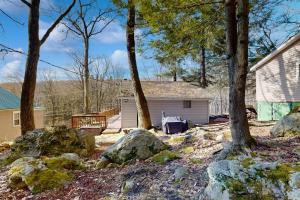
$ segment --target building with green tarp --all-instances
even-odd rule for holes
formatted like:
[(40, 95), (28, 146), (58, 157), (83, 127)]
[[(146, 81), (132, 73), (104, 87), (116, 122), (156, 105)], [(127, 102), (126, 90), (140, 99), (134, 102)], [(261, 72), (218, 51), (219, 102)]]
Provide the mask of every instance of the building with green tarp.
[(256, 64), (250, 70), (256, 72), (256, 95), (258, 119), (260, 121), (265, 121), (278, 120), (291, 111), (295, 106), (300, 105), (300, 33), (281, 45), (277, 50), (276, 50)]

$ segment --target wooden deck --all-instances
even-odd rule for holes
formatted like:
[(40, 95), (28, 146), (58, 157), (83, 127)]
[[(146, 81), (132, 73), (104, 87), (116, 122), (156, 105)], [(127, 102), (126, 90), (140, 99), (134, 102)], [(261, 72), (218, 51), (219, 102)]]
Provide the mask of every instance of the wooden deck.
[(115, 108), (113, 109), (112, 109), (97, 113), (73, 115), (71, 119), (71, 127), (77, 129), (84, 129), (92, 131), (90, 132), (95, 132), (95, 134), (100, 133), (106, 129), (108, 125), (108, 119), (118, 114), (120, 110), (119, 108)]

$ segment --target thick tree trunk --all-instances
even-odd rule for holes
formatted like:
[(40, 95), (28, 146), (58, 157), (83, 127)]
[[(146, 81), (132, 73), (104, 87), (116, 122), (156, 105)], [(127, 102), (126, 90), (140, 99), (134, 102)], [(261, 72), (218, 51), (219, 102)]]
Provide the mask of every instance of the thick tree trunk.
[(31, 7), (29, 15), (28, 24), (28, 37), (29, 43), (28, 50), (28, 54), (26, 62), (26, 67), (23, 85), (22, 84), (21, 103), (21, 109), (20, 107), (21, 113), (20, 115), (21, 119), (21, 132), (23, 136), (27, 131), (31, 131), (35, 129), (34, 118), (34, 95), (36, 83), (37, 68), (39, 57), (40, 46), (39, 35), (39, 10), (40, 0), (31, 0)]
[(208, 86), (206, 78), (206, 64), (205, 57), (206, 59), (205, 51), (205, 47), (203, 46), (201, 46), (201, 71), (200, 75), (201, 73), (200, 80), (200, 85), (202, 88), (206, 88)]
[(85, 39), (84, 44), (84, 109), (86, 114), (91, 112), (90, 101), (90, 83), (89, 78), (90, 80), (89, 65), (89, 40), (87, 39)]
[(236, 16), (236, 7), (235, 0), (226, 0), (225, 3), (226, 32), (227, 46), (228, 60), (229, 82), (230, 89), (229, 94), (229, 111), (231, 130), (234, 148), (239, 149), (246, 147), (251, 147), (252, 144), (254, 144), (254, 140), (250, 134), (248, 122), (246, 115), (245, 102), (245, 89), (247, 73), (248, 57), (248, 0), (238, 0), (238, 8), (237, 19)]
[(148, 107), (147, 102), (142, 89), (140, 81), (136, 62), (135, 45), (135, 38), (134, 34), (135, 26), (135, 8), (134, 4), (132, 0), (128, 0), (128, 17), (126, 33), (127, 39), (127, 47), (129, 64), (130, 72), (132, 80), (134, 94), (137, 108), (138, 116), (138, 127), (148, 129), (150, 129), (152, 125), (151, 124), (151, 120)]

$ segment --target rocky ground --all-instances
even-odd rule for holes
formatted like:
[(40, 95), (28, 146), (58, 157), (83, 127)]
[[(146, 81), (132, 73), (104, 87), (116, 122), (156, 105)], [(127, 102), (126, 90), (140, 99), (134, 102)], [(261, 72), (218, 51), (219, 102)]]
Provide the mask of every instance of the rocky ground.
[[(96, 162), (104, 148), (105, 142), (98, 146), (97, 152), (84, 161), (88, 167), (84, 170), (74, 170), (75, 179), (69, 184), (62, 188), (34, 195), (28, 190), (13, 190), (8, 187), (6, 178), (7, 168), (0, 169), (0, 199), (74, 199), (78, 200), (83, 199), (172, 199), (198, 199), (203, 192), (208, 183), (208, 176), (206, 170), (209, 163), (211, 163), (215, 155), (223, 148), (223, 144), (230, 140), (230, 136), (227, 122), (222, 124), (208, 125), (191, 129), (184, 134), (166, 135), (160, 132), (154, 133), (162, 140), (171, 145), (172, 151), (177, 154), (179, 158), (163, 164), (157, 163), (150, 159), (121, 167), (100, 169), (95, 168)], [(270, 161), (295, 162), (299, 161), (300, 157), (300, 137), (279, 138), (271, 138), (269, 132), (273, 124), (259, 123), (254, 121), (249, 123), (251, 132), (260, 143), (254, 150), (255, 156), (260, 157)], [(4, 149), (1, 154), (5, 154), (6, 150)]]

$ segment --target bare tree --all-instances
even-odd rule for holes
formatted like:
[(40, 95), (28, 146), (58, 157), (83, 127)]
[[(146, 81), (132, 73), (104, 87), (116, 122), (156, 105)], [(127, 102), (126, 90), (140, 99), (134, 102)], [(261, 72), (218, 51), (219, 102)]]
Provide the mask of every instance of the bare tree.
[(41, 91), (44, 96), (46, 96), (46, 107), (47, 111), (50, 111), (51, 122), (51, 126), (55, 126), (55, 116), (57, 112), (58, 104), (58, 100), (56, 86), (56, 82), (57, 82), (55, 74), (51, 71), (50, 70), (42, 72), (42, 77), (43, 75), (42, 87)]
[(96, 59), (95, 59), (92, 65), (92, 75), (94, 79), (93, 80), (92, 88), (94, 92), (93, 92), (95, 95), (96, 107), (96, 111), (99, 112), (101, 111), (104, 95), (104, 81), (107, 80), (108, 71), (111, 67), (112, 64), (108, 58), (101, 57)]
[[(84, 70), (84, 107), (85, 113), (91, 113), (90, 96), (90, 85), (89, 80), (90, 76), (89, 65), (89, 55), (90, 39), (95, 36), (101, 33), (113, 20), (113, 18), (110, 19), (107, 15), (112, 11), (110, 9), (104, 10), (97, 8), (97, 1), (93, 0), (89, 0), (85, 2), (79, 0), (79, 5), (78, 9), (67, 17), (67, 22), (63, 22), (67, 29), (77, 36), (82, 39), (84, 50), (83, 68)], [(95, 16), (95, 12), (97, 13)]]
[(248, 0), (238, 0), (236, 5), (236, 0), (225, 0), (225, 17), (226, 25), (227, 53), (230, 91), (229, 92), (229, 101), (230, 103), (229, 108), (230, 124), (231, 132), (233, 140), (233, 149), (239, 151), (243, 150), (246, 147), (250, 147), (254, 144), (255, 140), (251, 137), (249, 129), (248, 121), (246, 116), (245, 95), (245, 89), (247, 73), (248, 61), (248, 46), (249, 20), (248, 16), (249, 12), (249, 4)]
[(34, 103), (34, 95), (36, 84), (37, 68), (39, 57), (40, 52), (40, 48), (44, 43), (47, 39), (51, 33), (60, 22), (70, 11), (75, 4), (77, 0), (72, 0), (72, 3), (68, 7), (53, 23), (48, 29), (45, 33), (41, 39), (39, 39), (39, 24), (40, 4), (40, 0), (31, 0), (31, 2), (24, 0), (19, 0), (22, 2), (29, 8), (28, 33), (28, 42), (29, 40), (25, 72), (24, 81), (22, 86), (21, 103), (21, 130), (22, 134), (26, 134), (27, 131), (31, 131), (35, 129), (34, 116), (34, 109), (33, 111)]
[(151, 128), (151, 120), (149, 111), (146, 99), (144, 95), (140, 81), (139, 76), (136, 60), (135, 39), (135, 33), (134, 35), (135, 29), (135, 6), (133, 0), (128, 0), (128, 14), (126, 31), (127, 41), (127, 48), (129, 64), (130, 72), (132, 80), (134, 96), (135, 96), (136, 105), (138, 114), (138, 127), (149, 129)]

